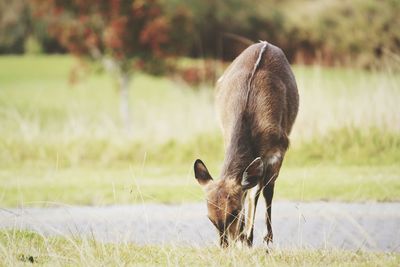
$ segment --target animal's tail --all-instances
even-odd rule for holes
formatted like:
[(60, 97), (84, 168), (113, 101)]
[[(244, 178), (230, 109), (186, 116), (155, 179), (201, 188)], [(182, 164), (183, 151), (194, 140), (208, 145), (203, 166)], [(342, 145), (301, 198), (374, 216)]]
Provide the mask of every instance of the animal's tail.
[(248, 104), (251, 87), (254, 76), (259, 66), (263, 55), (268, 45), (268, 42), (264, 41), (260, 41), (263, 45), (260, 50), (259, 53), (258, 57), (253, 67), (253, 69), (248, 79), (247, 89), (246, 102), (245, 109), (246, 109)]

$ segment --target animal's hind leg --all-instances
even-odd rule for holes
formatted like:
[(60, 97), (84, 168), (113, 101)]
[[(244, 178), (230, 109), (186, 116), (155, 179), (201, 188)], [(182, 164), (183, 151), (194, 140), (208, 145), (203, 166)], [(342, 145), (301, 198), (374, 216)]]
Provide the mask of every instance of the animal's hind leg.
[(267, 245), (273, 242), (273, 237), (272, 224), (271, 222), (272, 218), (271, 216), (272, 202), (274, 191), (274, 183), (266, 185), (263, 189), (263, 195), (265, 199), (266, 203), (266, 211), (265, 218), (266, 222), (267, 232), (265, 233), (264, 240), (267, 244)]
[(283, 159), (289, 143), (289, 141), (285, 133), (281, 135), (270, 135), (270, 140), (273, 140), (276, 145), (269, 149), (265, 150), (270, 152), (265, 156), (266, 167), (265, 168), (265, 183), (262, 191), (266, 202), (266, 213), (265, 217), (266, 221), (266, 226), (267, 230), (264, 238), (264, 241), (268, 244), (273, 242), (272, 220), (271, 215), (272, 205), (272, 201), (274, 193), (274, 188), (275, 182), (279, 174)]

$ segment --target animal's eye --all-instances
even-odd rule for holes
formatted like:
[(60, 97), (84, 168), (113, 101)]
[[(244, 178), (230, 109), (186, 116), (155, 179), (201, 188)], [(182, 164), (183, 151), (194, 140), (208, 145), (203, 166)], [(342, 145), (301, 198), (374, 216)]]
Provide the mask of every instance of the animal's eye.
[(237, 217), (239, 213), (239, 211), (237, 210), (235, 210), (231, 212), (231, 216), (233, 217)]
[(228, 215), (227, 219), (227, 223), (229, 224), (231, 223), (238, 218), (239, 211), (238, 210), (234, 210)]

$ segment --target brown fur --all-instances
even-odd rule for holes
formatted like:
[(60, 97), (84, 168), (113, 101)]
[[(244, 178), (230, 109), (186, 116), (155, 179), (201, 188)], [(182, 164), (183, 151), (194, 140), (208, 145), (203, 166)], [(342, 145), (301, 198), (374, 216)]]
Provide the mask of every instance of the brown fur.
[[(199, 179), (201, 175), (195, 166), (196, 178), (205, 184), (210, 219), (219, 231), (221, 247), (228, 245), (227, 235), (234, 239), (243, 239), (244, 215), (244, 199), (247, 192), (244, 188), (244, 171), (255, 158), (260, 157), (262, 161), (254, 163), (255, 174), (251, 174), (245, 179), (252, 179), (260, 177), (256, 182), (259, 186), (255, 195), (255, 206), (259, 195), (262, 191), (267, 203), (266, 222), (269, 234), (264, 238), (267, 242), (272, 241), (271, 212), (271, 206), (274, 184), (279, 172), (284, 156), (289, 144), (288, 136), (291, 130), (298, 111), (298, 94), (295, 79), (288, 62), (281, 49), (265, 42), (261, 42), (250, 46), (238, 56), (228, 68), (218, 82), (217, 87), (216, 105), (224, 138), (225, 148), (225, 157), (220, 180), (212, 183), (212, 178)], [(252, 224), (251, 226), (251, 234), (246, 237), (248, 245), (252, 245)], [(261, 167), (263, 171), (257, 177), (257, 169)], [(201, 162), (205, 169), (205, 165)]]

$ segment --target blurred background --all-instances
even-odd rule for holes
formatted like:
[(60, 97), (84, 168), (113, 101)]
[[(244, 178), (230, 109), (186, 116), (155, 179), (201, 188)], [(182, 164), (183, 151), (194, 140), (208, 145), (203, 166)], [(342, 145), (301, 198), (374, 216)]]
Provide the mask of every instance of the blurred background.
[(251, 43), (264, 40), (282, 48), (293, 67), (300, 92), (300, 111), (291, 136), (291, 145), (277, 183), (276, 198), (293, 200), (388, 201), (400, 200), (400, 126), (400, 0), (319, 0), (229, 0), (223, 1), (201, 0), (100, 0), (92, 1), (70, 0), (0, 0), (0, 206), (13, 206), (61, 204), (98, 205), (133, 203), (145, 201), (172, 203), (203, 200), (203, 194), (193, 178), (192, 165), (196, 158), (202, 158), (216, 178), (223, 159), (222, 137), (215, 116), (213, 100), (215, 81), (234, 58)]

